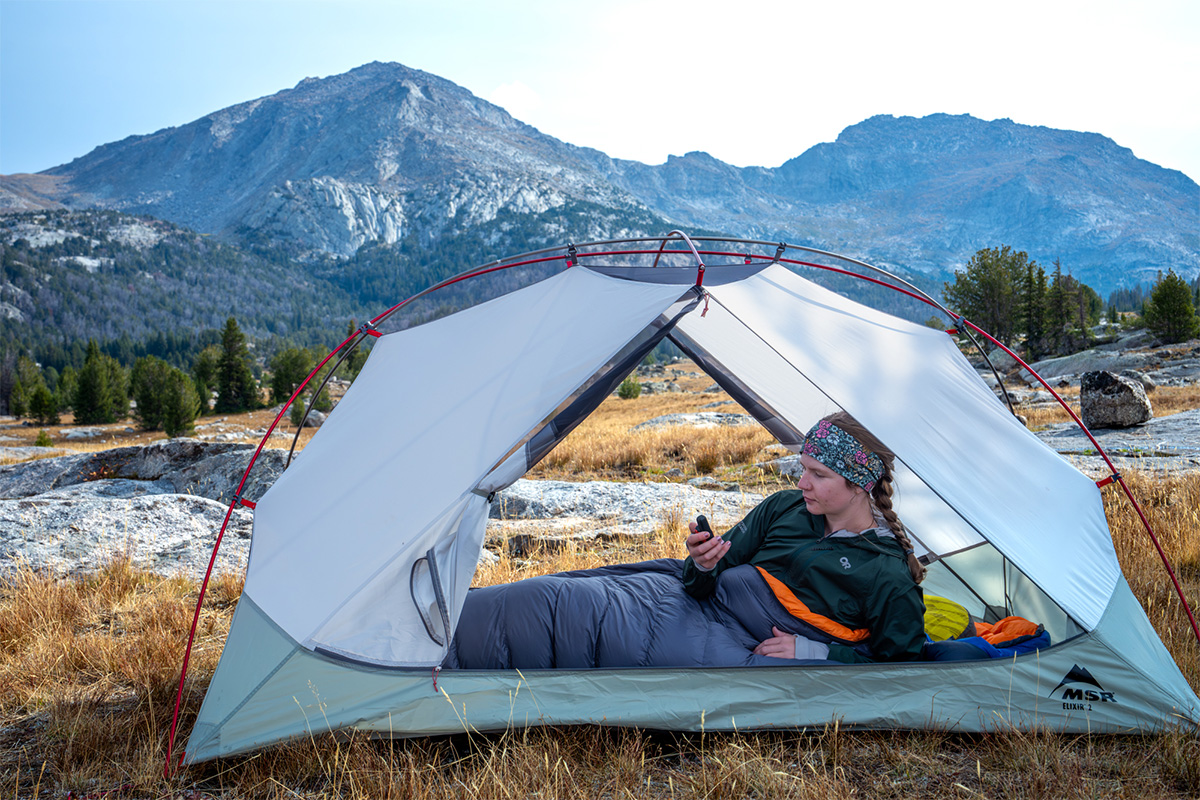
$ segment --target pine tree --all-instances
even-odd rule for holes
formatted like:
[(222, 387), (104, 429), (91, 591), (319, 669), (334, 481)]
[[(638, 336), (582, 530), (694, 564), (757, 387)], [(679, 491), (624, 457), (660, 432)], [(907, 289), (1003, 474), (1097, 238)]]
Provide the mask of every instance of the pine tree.
[(131, 379), (131, 390), (138, 404), (134, 413), (143, 429), (148, 430), (163, 429), (170, 438), (192, 432), (193, 423), (200, 411), (200, 400), (190, 377), (182, 371), (153, 356), (148, 356), (136, 362)]
[(80, 424), (101, 424), (114, 422), (128, 414), (128, 400), (125, 371), (115, 359), (101, 353), (95, 340), (89, 340), (84, 365), (78, 375), (75, 397), (72, 404), (75, 410), (75, 421)]
[(179, 370), (172, 368), (163, 389), (162, 406), (162, 428), (170, 438), (190, 434), (194, 431), (194, 422), (200, 411), (200, 399), (189, 376)]
[(71, 365), (64, 367), (59, 377), (56, 394), (58, 395), (60, 410), (65, 411), (69, 411), (73, 408), (72, 404), (77, 388), (77, 372)]
[(26, 356), (21, 356), (16, 360), (15, 371), (15, 381), (10, 391), (9, 402), (10, 413), (16, 417), (21, 417), (31, 413), (31, 404), (34, 394), (41, 388), (45, 388), (45, 382), (42, 372), (34, 361)]
[(984, 330), (1006, 344), (1012, 344), (1014, 336), (1021, 328), (1018, 324), (1021, 307), (1020, 287), (1026, 276), (1029, 259), (1024, 251), (1013, 251), (1007, 244), (999, 248), (980, 249), (971, 257), (964, 271), (957, 273), (953, 284), (944, 284), (944, 295), (948, 304)]
[(1063, 276), (1060, 261), (1056, 259), (1054, 263), (1054, 271), (1052, 280), (1046, 294), (1046, 330), (1047, 352), (1056, 354), (1062, 351), (1066, 345), (1066, 331), (1071, 318), (1071, 306)]
[(288, 347), (277, 353), (271, 362), (271, 397), (273, 403), (284, 403), (311, 371), (313, 366), (312, 356), (308, 350), (296, 347)]
[(1186, 281), (1170, 270), (1166, 276), (1159, 275), (1159, 279), (1144, 307), (1144, 315), (1147, 326), (1159, 339), (1166, 343), (1172, 343), (1184, 341), (1200, 335), (1200, 322), (1197, 318), (1191, 288)]
[(29, 416), (38, 423), (44, 425), (55, 425), (59, 423), (59, 406), (57, 398), (48, 388), (45, 384), (41, 384), (33, 393), (29, 401)]
[(257, 387), (251, 366), (251, 357), (243, 334), (234, 318), (230, 316), (222, 332), (221, 356), (217, 371), (217, 388), (218, 394), (215, 409), (218, 413), (240, 412), (258, 407)]
[(211, 392), (217, 385), (217, 377), (222, 351), (218, 345), (209, 345), (198, 354), (192, 368), (192, 376), (197, 394), (201, 400), (201, 414), (210, 413)]
[(10, 392), (8, 403), (9, 413), (16, 418), (20, 418), (25, 416), (28, 410), (26, 398), (26, 392), (20, 380), (18, 378), (14, 383)]
[(1045, 271), (1033, 262), (1027, 262), (1023, 288), (1022, 319), (1024, 330), (1027, 356), (1030, 361), (1040, 358), (1044, 352), (1046, 291), (1047, 291)]
[[(364, 340), (359, 341), (344, 363), (342, 370), (342, 377), (352, 382), (358, 375), (366, 361), (370, 350), (370, 336)], [(358, 330), (351, 319), (347, 336), (352, 335)]]

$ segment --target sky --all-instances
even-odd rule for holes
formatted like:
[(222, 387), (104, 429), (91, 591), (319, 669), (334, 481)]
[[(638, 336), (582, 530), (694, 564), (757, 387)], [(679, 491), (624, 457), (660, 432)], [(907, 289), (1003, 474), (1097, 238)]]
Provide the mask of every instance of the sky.
[(1195, 0), (1008, 0), (1002, 3), (775, 0), (726, 2), (667, 0), (486, 0), (0, 0), (0, 174), (40, 171), (69, 161), (106, 142), (184, 124), (219, 109), (295, 86), (301, 79), (339, 74), (371, 61), (394, 61), (450, 79), (557, 139), (653, 165), (697, 149), (736, 166), (776, 166), (872, 115), (921, 116), (943, 112), (1103, 134), (1147, 160), (1200, 179), (1200, 3)]

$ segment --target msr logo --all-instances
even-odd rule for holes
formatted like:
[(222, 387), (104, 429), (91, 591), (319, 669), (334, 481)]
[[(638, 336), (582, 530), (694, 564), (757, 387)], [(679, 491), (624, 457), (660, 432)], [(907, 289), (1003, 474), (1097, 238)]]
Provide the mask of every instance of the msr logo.
[[(1114, 692), (1105, 691), (1096, 678), (1086, 669), (1076, 664), (1072, 668), (1049, 695), (1052, 697), (1057, 690), (1062, 689), (1063, 709), (1068, 710), (1078, 710), (1091, 711), (1091, 703), (1117, 703)], [(1068, 686), (1068, 684), (1085, 684), (1095, 687), (1095, 690)]]

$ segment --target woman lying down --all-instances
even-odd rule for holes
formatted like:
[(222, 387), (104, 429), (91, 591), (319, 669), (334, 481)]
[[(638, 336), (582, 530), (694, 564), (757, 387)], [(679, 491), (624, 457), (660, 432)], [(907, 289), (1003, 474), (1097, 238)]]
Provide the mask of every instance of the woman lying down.
[(891, 503), (893, 454), (849, 415), (840, 412), (822, 420), (807, 434), (801, 457), (804, 470), (796, 489), (772, 494), (721, 537), (690, 525), (687, 560), (667, 559), (550, 575), (469, 591), (444, 668), (457, 669), (518, 669), (713, 666), (765, 666), (827, 660), (847, 663), (917, 660), (925, 640), (923, 595), (918, 585), (925, 572)]

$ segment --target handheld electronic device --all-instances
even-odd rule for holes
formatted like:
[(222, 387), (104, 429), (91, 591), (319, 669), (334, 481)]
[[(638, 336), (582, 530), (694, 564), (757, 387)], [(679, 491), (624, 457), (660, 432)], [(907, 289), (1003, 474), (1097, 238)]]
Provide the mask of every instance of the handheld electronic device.
[(696, 519), (696, 524), (698, 532), (705, 532), (709, 535), (703, 541), (707, 541), (713, 538), (714, 534), (705, 515), (699, 515)]

